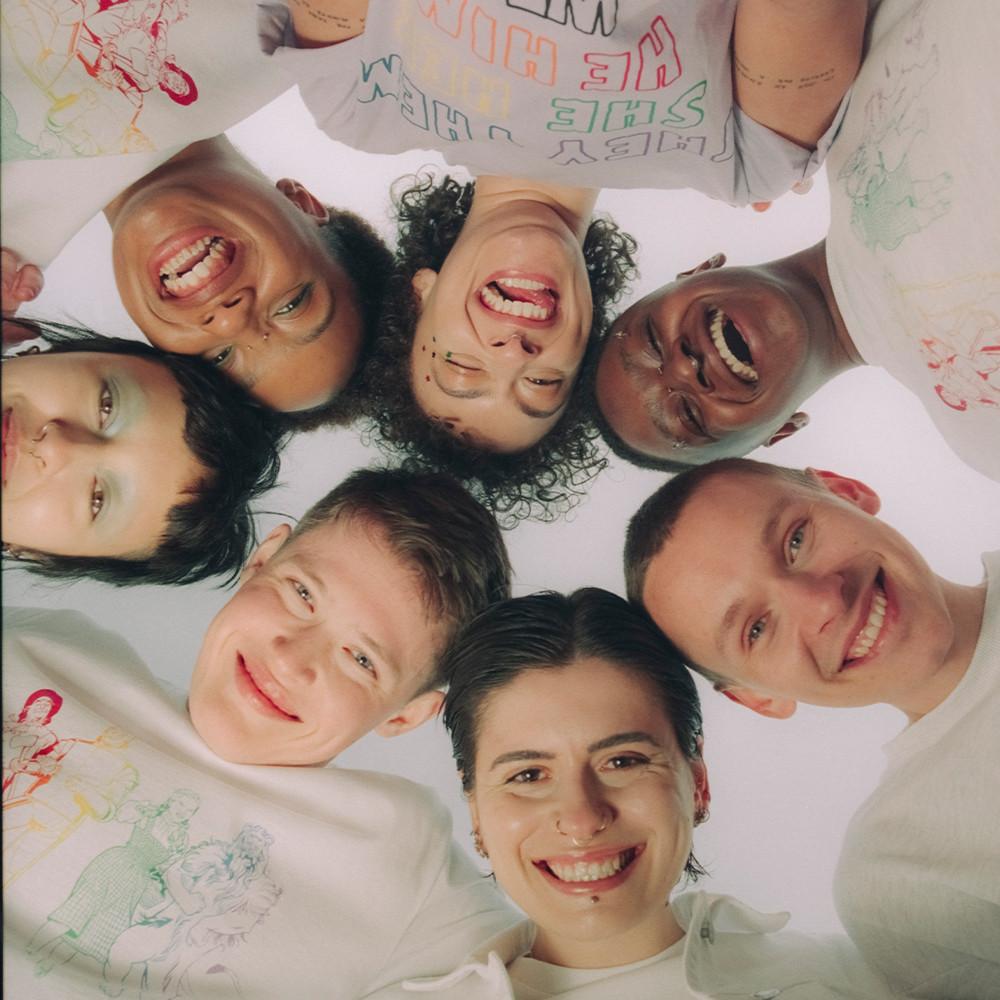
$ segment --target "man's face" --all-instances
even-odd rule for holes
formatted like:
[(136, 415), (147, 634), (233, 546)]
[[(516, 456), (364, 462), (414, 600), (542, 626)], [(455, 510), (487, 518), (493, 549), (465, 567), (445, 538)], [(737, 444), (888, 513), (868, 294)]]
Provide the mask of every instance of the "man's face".
[(873, 516), (879, 500), (863, 483), (823, 473), (825, 489), (811, 488), (770, 475), (727, 473), (711, 477), (690, 499), (677, 520), (674, 531), (650, 565), (643, 588), (643, 602), (658, 625), (691, 660), (726, 677), (732, 689), (748, 689), (756, 699), (737, 699), (769, 715), (790, 715), (796, 700), (832, 708), (903, 702), (941, 671), (956, 636), (938, 579), (915, 550), (896, 531)]
[(714, 260), (636, 302), (619, 317), (602, 349), (596, 379), (597, 405), (614, 432), (629, 446), (647, 456), (698, 465), (717, 458), (743, 455), (785, 430), (796, 402), (822, 383), (810, 351), (810, 325), (817, 321), (813, 300), (798, 293), (797, 281), (752, 267), (719, 269)]
[(130, 316), (156, 346), (172, 352), (202, 355), (272, 408), (289, 412), (325, 404), (343, 388), (354, 370), (362, 341), (362, 321), (355, 288), (344, 270), (324, 248), (319, 223), (326, 218), (325, 209), (295, 181), (279, 181), (277, 187), (248, 169), (237, 169), (228, 163), (179, 162), (179, 166), (133, 190), (113, 222), (113, 260), (119, 293)]
[(463, 436), (488, 450), (509, 453), (529, 449), (556, 425), (568, 404), (586, 349), (592, 324), (592, 296), (580, 243), (563, 219), (547, 205), (526, 201), (504, 205), (466, 224), (438, 273), (424, 268), (413, 279), (423, 303), (410, 354), (411, 384), (416, 401), (429, 417), (442, 423), (457, 436)]
[(387, 545), (378, 530), (355, 518), (343, 517), (289, 539), (286, 526), (273, 532), (250, 561), (239, 590), (210, 624), (197, 659), (188, 703), (192, 722), (211, 750), (232, 762), (266, 764), (314, 764), (326, 762), (375, 727), (388, 736), (422, 722), (425, 715), (402, 726), (392, 718), (405, 707), (425, 705), (431, 714), (439, 701), (439, 692), (426, 693), (412, 702), (446, 633), (442, 623), (427, 619), (424, 599), (414, 574)]

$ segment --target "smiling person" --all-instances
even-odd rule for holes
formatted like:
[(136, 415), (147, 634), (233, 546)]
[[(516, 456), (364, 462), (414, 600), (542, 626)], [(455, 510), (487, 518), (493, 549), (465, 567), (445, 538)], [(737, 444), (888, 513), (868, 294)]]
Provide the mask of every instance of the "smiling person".
[(964, 462), (1000, 481), (1000, 287), (992, 270), (1000, 255), (995, 200), (985, 204), (979, 194), (990, 181), (998, 131), (974, 126), (975, 106), (955, 114), (956, 85), (969, 93), (997, 89), (997, 61), (983, 28), (1000, 28), (1000, 7), (976, 1), (975, 16), (955, 20), (940, 6), (907, 0), (883, 0), (871, 24), (871, 48), (854, 86), (850, 106), (827, 163), (831, 194), (831, 226), (825, 241), (788, 257), (753, 266), (724, 268), (721, 253), (640, 300), (623, 313), (603, 347), (594, 382), (598, 416), (606, 442), (622, 457), (641, 466), (673, 471), (777, 442), (807, 424), (803, 401), (840, 372), (864, 363), (880, 365), (918, 395), (937, 427)]
[(37, 573), (58, 578), (90, 577), (114, 584), (187, 583), (218, 574), (236, 575), (256, 538), (250, 503), (275, 483), (283, 434), (272, 415), (201, 359), (166, 355), (141, 342), (105, 337), (80, 329), (26, 320), (17, 322), (23, 336), (44, 338), (49, 350), (4, 358), (2, 368), (3, 422), (2, 533), (4, 552)]
[(450, 684), (444, 716), (470, 810), (476, 847), (527, 920), (484, 943), (466, 962), (444, 979), (406, 983), (398, 995), (517, 1000), (546, 996), (651, 1000), (663, 997), (773, 997), (786, 989), (814, 998), (853, 997), (871, 999), (889, 995), (844, 938), (812, 939), (782, 930), (787, 914), (761, 915), (731, 897), (700, 892), (671, 895), (679, 880), (705, 874), (692, 855), (693, 828), (708, 818), (710, 791), (702, 749), (701, 712), (694, 681), (648, 618), (615, 595), (591, 587), (570, 595), (537, 594), (494, 605), (462, 630), (444, 662)]
[(767, 717), (786, 718), (800, 702), (843, 708), (885, 703), (904, 711), (909, 726), (887, 746), (888, 766), (878, 787), (850, 824), (836, 879), (837, 906), (842, 922), (867, 959), (904, 994), (939, 998), (995, 996), (1000, 982), (1000, 873), (993, 837), (1000, 811), (993, 768), (1000, 751), (1000, 565), (996, 553), (985, 555), (986, 582), (977, 586), (958, 585), (936, 575), (906, 540), (876, 516), (880, 500), (867, 485), (835, 473), (792, 470), (733, 458), (677, 475), (646, 501), (630, 523), (625, 554), (627, 589), (678, 647), (689, 666), (705, 675), (725, 696)]
[[(103, 210), (111, 227), (115, 277), (125, 309), (150, 341), (161, 349), (206, 357), (273, 409), (303, 413), (299, 420), (345, 422), (354, 414), (354, 400), (342, 393), (365, 356), (392, 256), (378, 235), (357, 215), (324, 205), (294, 179), (267, 179), (219, 133), (286, 90), (289, 81), (260, 53), (251, 13), (240, 0), (221, 0), (175, 16), (152, 16), (149, 4), (115, 3), (91, 12), (46, 0), (14, 13), (4, 43), (3, 94), (11, 125), (2, 168), (5, 245), (22, 268), (13, 273), (5, 257), (5, 298), (15, 303), (37, 294), (37, 266), (44, 268), (88, 219)], [(190, 84), (179, 102), (175, 86), (180, 63)], [(125, 52), (143, 66), (121, 64)]]
[(364, 410), (377, 429), (379, 443), (395, 454), (452, 473), (501, 514), (549, 517), (604, 466), (577, 384), (608, 321), (611, 307), (635, 272), (633, 240), (608, 219), (592, 218), (595, 191), (556, 187), (509, 177), (483, 177), (465, 184), (447, 176), (422, 178), (396, 195), (399, 232), (396, 270), (383, 311), (380, 333), (365, 373)]

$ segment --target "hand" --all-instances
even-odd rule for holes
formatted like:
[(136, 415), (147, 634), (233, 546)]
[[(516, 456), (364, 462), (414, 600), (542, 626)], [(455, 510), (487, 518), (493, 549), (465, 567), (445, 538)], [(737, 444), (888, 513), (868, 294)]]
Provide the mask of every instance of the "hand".
[[(43, 286), (42, 272), (37, 266), (23, 261), (17, 253), (7, 248), (1, 248), (0, 253), (0, 270), (2, 270), (2, 314), (5, 319), (13, 317), (21, 305), (36, 298)], [(4, 333), (4, 343), (8, 343), (8, 334), (5, 324)], [(10, 339), (16, 342), (23, 340), (23, 336), (18, 335)]]

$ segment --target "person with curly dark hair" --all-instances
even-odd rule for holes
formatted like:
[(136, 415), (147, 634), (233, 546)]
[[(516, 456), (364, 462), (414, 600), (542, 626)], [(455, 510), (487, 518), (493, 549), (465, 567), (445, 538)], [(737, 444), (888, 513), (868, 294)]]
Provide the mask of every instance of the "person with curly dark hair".
[(636, 242), (609, 220), (590, 217), (597, 192), (502, 177), (482, 177), (466, 184), (448, 176), (422, 176), (394, 195), (398, 222), (397, 270), (391, 281), (372, 358), (366, 366), (363, 406), (380, 446), (411, 464), (443, 469), (458, 477), (508, 523), (526, 516), (549, 520), (571, 505), (605, 462), (577, 385), (582, 372), (590, 366), (593, 347), (609, 323), (612, 308), (635, 273)]

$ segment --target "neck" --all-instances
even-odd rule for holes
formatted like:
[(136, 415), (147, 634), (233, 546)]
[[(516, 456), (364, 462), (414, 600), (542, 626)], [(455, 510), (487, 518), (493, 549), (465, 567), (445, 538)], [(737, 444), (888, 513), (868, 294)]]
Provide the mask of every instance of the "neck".
[(955, 689), (965, 676), (971, 663), (982, 627), (986, 596), (986, 583), (973, 586), (956, 584), (945, 580), (939, 580), (952, 623), (952, 642), (939, 668), (925, 683), (902, 699), (892, 704), (905, 713), (911, 725), (940, 705)]
[(652, 922), (630, 928), (618, 934), (596, 936), (591, 939), (578, 939), (550, 932), (539, 925), (531, 952), (531, 957), (549, 964), (576, 969), (590, 969), (611, 968), (627, 965), (655, 956), (681, 939), (685, 934), (667, 903)]
[(225, 163), (230, 166), (247, 169), (250, 165), (223, 134), (189, 145), (149, 173), (140, 178), (110, 201), (103, 209), (104, 215), (113, 228), (123, 206), (138, 192), (155, 180), (172, 173), (194, 167)]
[(535, 202), (547, 206), (560, 216), (582, 245), (590, 223), (598, 192), (593, 189), (561, 186), (503, 176), (485, 176), (477, 178), (472, 204), (469, 211), (469, 219), (515, 202)]

